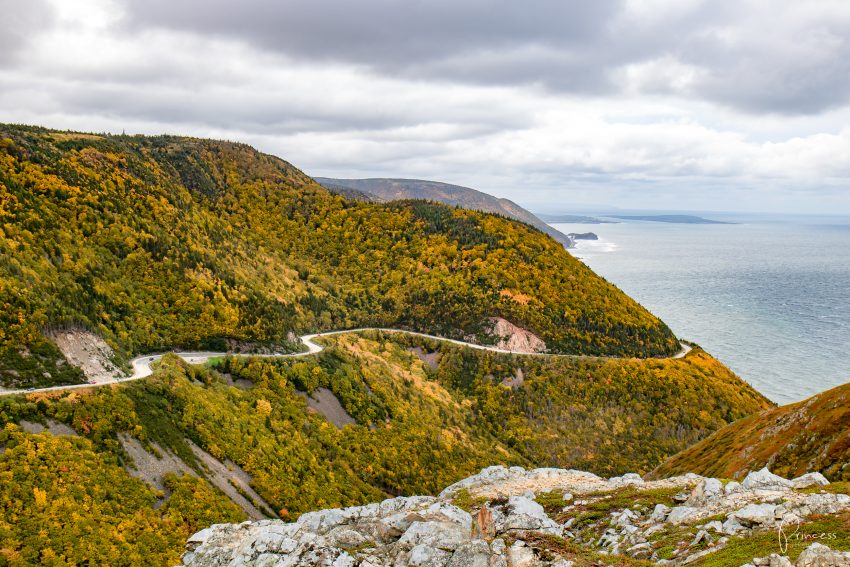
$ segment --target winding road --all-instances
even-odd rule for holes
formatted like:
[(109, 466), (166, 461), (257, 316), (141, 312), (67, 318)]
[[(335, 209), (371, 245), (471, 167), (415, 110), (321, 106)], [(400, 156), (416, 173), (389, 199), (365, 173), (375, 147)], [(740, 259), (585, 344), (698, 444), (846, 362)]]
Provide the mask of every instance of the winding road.
[[(134, 373), (127, 377), (118, 377), (93, 383), (57, 386), (34, 389), (0, 390), (0, 396), (91, 388), (143, 379), (153, 375), (152, 364), (160, 359), (166, 354), (174, 354), (190, 364), (205, 364), (212, 358), (227, 356), (275, 358), (293, 358), (313, 355), (325, 350), (323, 346), (314, 342), (315, 338), (328, 336), (369, 331), (378, 331), (386, 333), (400, 333), (449, 343), (469, 348), (507, 354), (528, 356), (613, 359), (620, 357), (542, 353), (533, 353), (514, 351), (421, 333), (405, 330), (386, 328), (359, 328), (304, 335), (299, 340), (307, 347), (307, 351), (294, 353), (258, 354), (248, 354), (221, 352), (182, 352), (151, 354), (137, 357), (130, 361)], [(692, 350), (691, 346), (680, 342), (681, 351), (669, 358), (678, 359), (683, 358)]]

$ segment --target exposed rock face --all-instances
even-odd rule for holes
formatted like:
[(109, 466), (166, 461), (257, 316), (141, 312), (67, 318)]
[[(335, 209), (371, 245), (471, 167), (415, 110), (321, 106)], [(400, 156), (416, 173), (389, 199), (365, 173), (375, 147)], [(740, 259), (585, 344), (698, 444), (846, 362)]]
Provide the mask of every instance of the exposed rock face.
[[(277, 521), (246, 522), (238, 525), (214, 525), (189, 538), (183, 565), (200, 567), (256, 565), (376, 567), (380, 566), (477, 567), (570, 567), (598, 555), (620, 555), (667, 565), (699, 564), (700, 560), (757, 534), (775, 533), (777, 526), (798, 523), (813, 514), (845, 514), (850, 512), (849, 494), (799, 492), (791, 482), (764, 470), (752, 473), (731, 491), (717, 479), (688, 475), (649, 482), (634, 474), (608, 479), (577, 470), (505, 468), (497, 465), (448, 487), (438, 496), (399, 497), (363, 506), (306, 513), (293, 523)], [(815, 543), (804, 549), (795, 564), (772, 548), (761, 557), (753, 558), (749, 566), (799, 567), (850, 566), (850, 555)], [(674, 551), (660, 546), (665, 541), (680, 541)], [(664, 495), (673, 506), (650, 500)], [(473, 502), (471, 513), (459, 507)], [(810, 476), (799, 484), (818, 481)], [(589, 522), (586, 510), (596, 511)], [(587, 558), (580, 555), (581, 548), (588, 552)]]
[(491, 326), (490, 333), (501, 339), (494, 345), (498, 348), (518, 352), (525, 353), (546, 352), (546, 347), (545, 342), (532, 333), (515, 325), (509, 321), (498, 317), (490, 318)]
[(56, 345), (70, 363), (81, 369), (89, 381), (95, 383), (111, 380), (120, 375), (120, 371), (113, 361), (114, 353), (107, 343), (99, 336), (83, 329), (64, 329), (50, 332), (48, 336)]

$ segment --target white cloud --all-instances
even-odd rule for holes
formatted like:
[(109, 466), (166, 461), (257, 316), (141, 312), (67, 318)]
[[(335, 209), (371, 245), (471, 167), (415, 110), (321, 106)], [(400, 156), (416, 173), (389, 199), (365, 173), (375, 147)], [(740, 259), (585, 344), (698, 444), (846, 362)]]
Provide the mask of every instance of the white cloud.
[[(119, 3), (106, 0), (60, 3), (50, 30), (33, 38), (14, 59), (0, 62), (0, 121), (37, 123), (53, 127), (100, 131), (183, 134), (241, 140), (287, 159), (314, 175), (422, 177), (460, 183), (526, 202), (558, 199), (648, 207), (699, 208), (714, 203), (751, 207), (850, 211), (850, 111), (831, 72), (843, 68), (844, 39), (837, 33), (848, 15), (840, 4), (826, 1), (807, 12), (795, 4), (777, 17), (776, 29), (754, 34), (772, 5), (752, 0), (733, 18), (721, 10), (708, 23), (682, 31), (694, 43), (713, 41), (717, 52), (689, 49), (686, 41), (670, 52), (652, 48), (651, 32), (686, 23), (710, 7), (711, 2), (632, 1), (611, 28), (646, 47), (651, 56), (619, 59), (603, 69), (609, 90), (589, 88), (594, 79), (575, 90), (554, 89), (533, 79), (552, 60), (567, 84), (582, 62), (575, 52), (544, 43), (518, 44), (496, 51), (468, 50), (428, 63), (434, 67), (422, 75), (384, 71), (375, 66), (337, 59), (317, 61), (257, 45), (236, 35), (188, 30), (128, 26)], [(719, 99), (735, 96), (743, 108), (762, 99), (765, 86), (788, 84), (797, 68), (800, 81), (813, 81), (825, 89), (821, 110), (787, 114), (769, 111), (805, 94), (806, 84), (794, 92), (779, 89), (759, 112), (749, 112), (699, 96), (714, 88)], [(502, 64), (517, 81), (478, 80), (486, 74), (498, 78), (500, 56), (511, 54)], [(780, 45), (787, 30), (812, 31), (793, 46)], [(725, 68), (716, 64), (742, 52), (752, 60)], [(464, 69), (477, 68), (478, 79), (464, 80)], [(774, 48), (782, 61), (768, 57)]]

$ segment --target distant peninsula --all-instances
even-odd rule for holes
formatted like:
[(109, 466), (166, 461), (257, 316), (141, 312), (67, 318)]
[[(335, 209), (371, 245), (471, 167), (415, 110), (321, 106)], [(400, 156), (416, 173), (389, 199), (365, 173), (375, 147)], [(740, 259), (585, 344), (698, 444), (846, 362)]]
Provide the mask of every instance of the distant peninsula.
[(556, 214), (534, 213), (538, 218), (548, 223), (560, 223), (583, 224), (616, 224), (616, 221), (602, 219), (590, 216), (567, 214)]
[(691, 215), (677, 215), (666, 214), (662, 215), (609, 215), (613, 218), (624, 220), (641, 221), (658, 222), (676, 224), (736, 224), (727, 222), (713, 220)]

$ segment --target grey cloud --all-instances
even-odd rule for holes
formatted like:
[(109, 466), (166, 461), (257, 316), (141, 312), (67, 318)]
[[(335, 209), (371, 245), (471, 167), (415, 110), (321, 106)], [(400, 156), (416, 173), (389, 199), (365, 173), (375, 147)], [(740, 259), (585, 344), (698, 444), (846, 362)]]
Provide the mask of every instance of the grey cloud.
[(53, 14), (45, 0), (0, 0), (0, 53), (0, 66), (14, 61), (27, 44), (31, 37), (48, 29), (53, 21)]
[[(691, 85), (690, 96), (724, 104), (746, 112), (814, 113), (850, 102), (850, 46), (847, 41), (850, 4), (843, 9), (843, 19), (810, 3), (812, 17), (801, 23), (781, 14), (801, 9), (799, 4), (713, 1), (659, 4), (648, 17), (632, 14), (622, 0), (531, 0), (523, 3), (512, 0), (431, 0), (423, 3), (392, 0), (335, 1), (331, 0), (246, 0), (237, 3), (229, 0), (125, 0), (129, 27), (174, 29), (241, 41), (300, 60), (343, 62), (362, 66), (378, 74), (418, 79), (493, 85), (539, 85), (555, 92), (616, 94), (615, 72), (627, 65), (669, 56), (700, 70), (700, 79)], [(822, 51), (812, 52), (812, 42), (823, 36), (837, 38)], [(728, 29), (745, 39), (728, 46), (719, 36)]]

